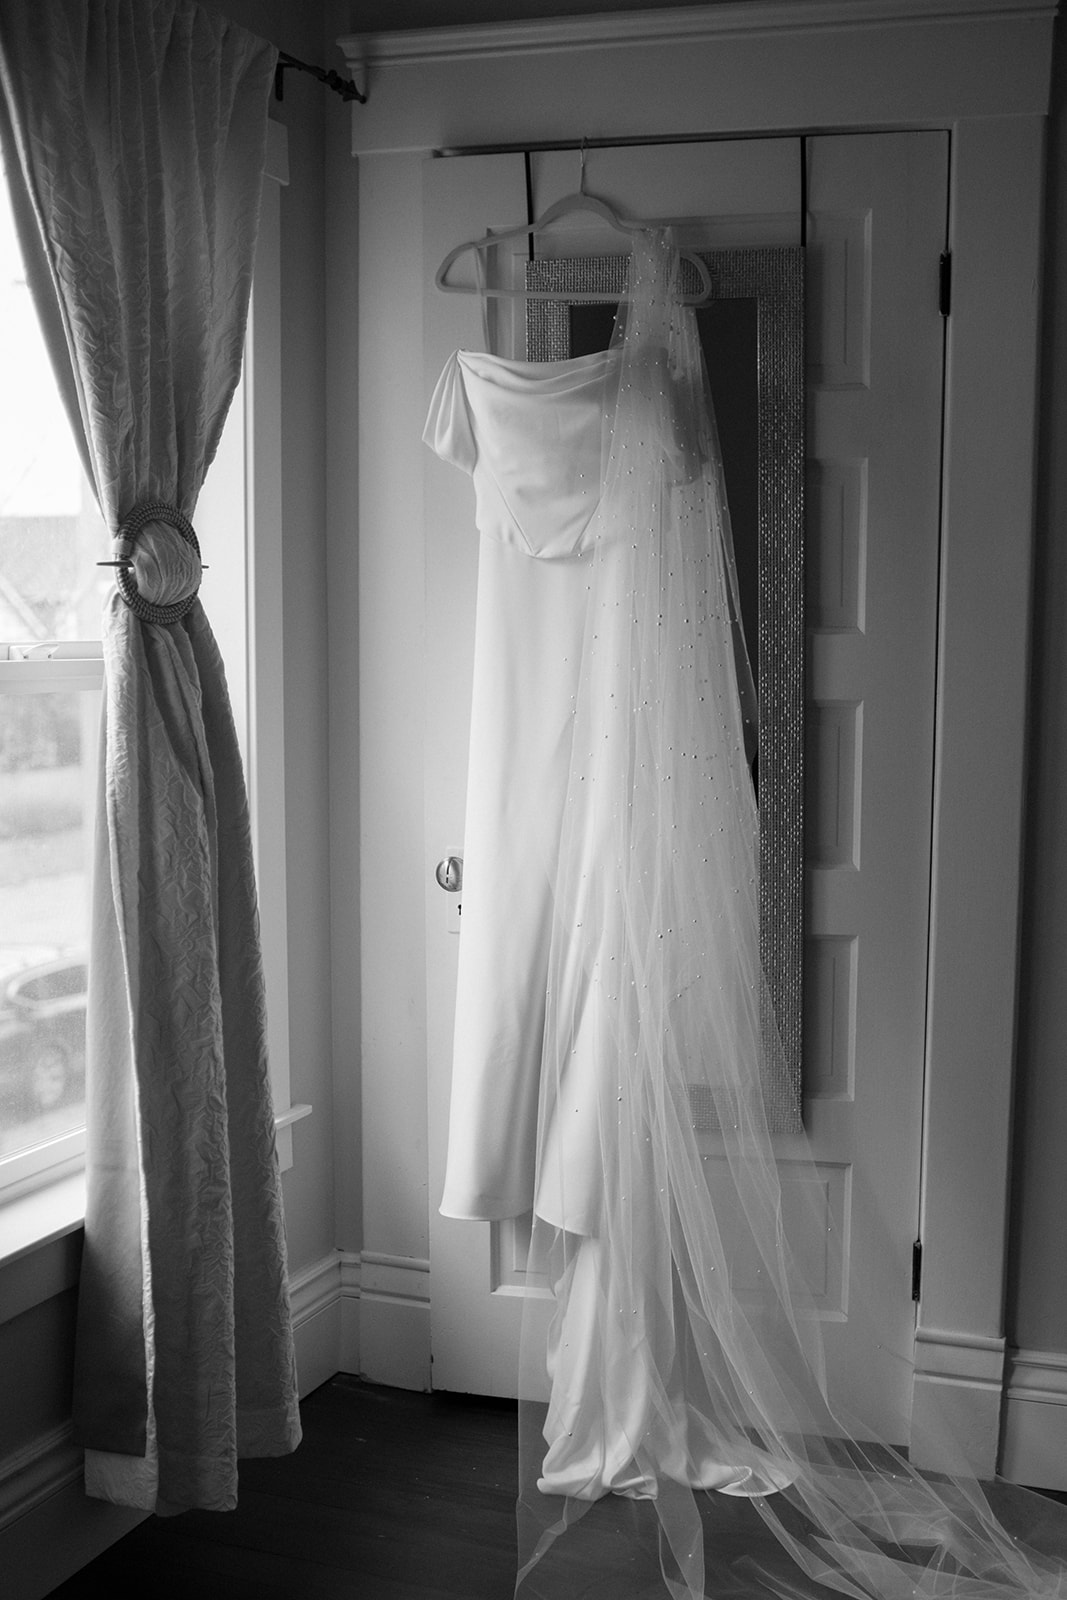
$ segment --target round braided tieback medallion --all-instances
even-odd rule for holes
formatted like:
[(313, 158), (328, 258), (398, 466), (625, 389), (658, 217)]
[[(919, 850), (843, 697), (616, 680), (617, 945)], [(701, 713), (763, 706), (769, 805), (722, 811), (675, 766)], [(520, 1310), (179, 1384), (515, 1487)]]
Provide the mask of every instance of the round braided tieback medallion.
[(177, 508), (162, 502), (146, 501), (135, 507), (122, 522), (115, 535), (116, 580), (121, 595), (127, 606), (142, 620), (157, 623), (173, 623), (184, 617), (196, 600), (199, 585), (180, 599), (171, 603), (155, 603), (144, 598), (138, 590), (133, 576), (132, 557), (137, 538), (146, 525), (153, 522), (163, 523), (175, 529), (193, 548), (199, 562), (200, 548), (192, 524)]

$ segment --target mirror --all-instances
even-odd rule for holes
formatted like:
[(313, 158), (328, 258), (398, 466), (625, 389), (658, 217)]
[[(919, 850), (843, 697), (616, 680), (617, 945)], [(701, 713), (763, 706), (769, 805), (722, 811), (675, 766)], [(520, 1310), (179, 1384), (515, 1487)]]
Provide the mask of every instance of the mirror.
[[(803, 602), (804, 450), (804, 294), (802, 249), (782, 247), (699, 252), (711, 275), (712, 295), (696, 312), (723, 456), (740, 589), (743, 626), (759, 694), (758, 786), (760, 817), (760, 945), (785, 1063), (781, 1081), (764, 1081), (764, 1095), (772, 1133), (797, 1132), (802, 1124), (804, 630)], [(526, 288), (544, 291), (604, 291), (603, 305), (539, 299), (526, 301), (526, 357), (533, 361), (565, 359), (608, 346), (629, 263), (626, 256), (533, 259), (526, 264)]]

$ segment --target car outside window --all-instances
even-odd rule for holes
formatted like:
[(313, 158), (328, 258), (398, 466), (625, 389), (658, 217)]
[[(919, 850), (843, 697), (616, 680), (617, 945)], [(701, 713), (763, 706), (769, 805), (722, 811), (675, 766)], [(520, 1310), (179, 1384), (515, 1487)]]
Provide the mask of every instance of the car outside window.
[(109, 553), (107, 533), (84, 475), (54, 381), (29, 292), (9, 206), (6, 181), (0, 168), (0, 347), (4, 352), (5, 381), (0, 382), (0, 1199), (12, 1195), (78, 1160), (84, 1147), (86, 954), (88, 941), (89, 869), (94, 822), (102, 669), (98, 622), (107, 571), (95, 565)]

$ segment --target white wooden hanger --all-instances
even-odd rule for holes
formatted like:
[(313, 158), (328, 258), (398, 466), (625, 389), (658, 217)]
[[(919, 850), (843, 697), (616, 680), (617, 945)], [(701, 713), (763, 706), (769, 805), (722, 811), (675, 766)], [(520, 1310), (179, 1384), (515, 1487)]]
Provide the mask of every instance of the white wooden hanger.
[[(601, 303), (616, 298), (601, 291), (562, 291), (558, 289), (540, 290), (450, 283), (446, 281), (449, 270), (458, 258), (468, 252), (476, 252), (516, 239), (530, 236), (546, 228), (563, 216), (584, 211), (596, 215), (617, 231), (630, 236), (646, 231), (653, 225), (622, 218), (609, 203), (588, 193), (584, 187), (585, 151), (582, 147), (579, 189), (555, 201), (533, 222), (465, 242), (449, 252), (440, 264), (435, 277), (436, 288), (445, 293), (480, 294), (489, 297)], [(701, 289), (698, 295), (681, 297), (684, 303), (700, 304), (711, 295), (712, 285), (707, 267), (697, 254), (681, 250), (678, 255), (694, 264), (700, 278)], [(655, 227), (670, 227), (671, 222), (656, 222)]]

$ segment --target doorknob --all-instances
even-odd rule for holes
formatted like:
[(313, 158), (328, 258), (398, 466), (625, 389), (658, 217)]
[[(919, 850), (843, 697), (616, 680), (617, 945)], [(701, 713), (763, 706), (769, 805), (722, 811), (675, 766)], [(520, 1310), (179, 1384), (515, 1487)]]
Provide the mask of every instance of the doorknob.
[(450, 893), (457, 893), (462, 889), (463, 869), (463, 857), (458, 855), (451, 855), (438, 863), (435, 874), (436, 880), (440, 887)]

